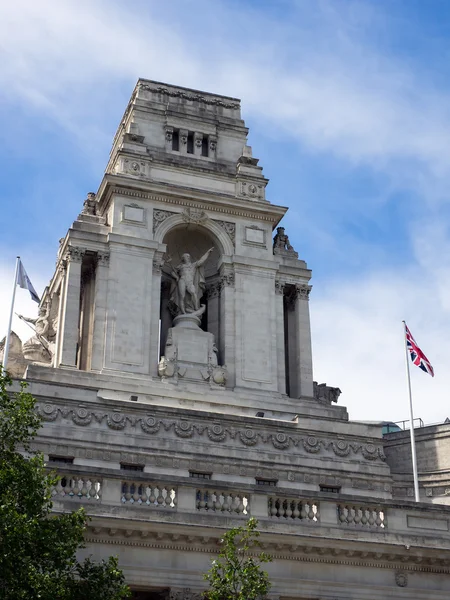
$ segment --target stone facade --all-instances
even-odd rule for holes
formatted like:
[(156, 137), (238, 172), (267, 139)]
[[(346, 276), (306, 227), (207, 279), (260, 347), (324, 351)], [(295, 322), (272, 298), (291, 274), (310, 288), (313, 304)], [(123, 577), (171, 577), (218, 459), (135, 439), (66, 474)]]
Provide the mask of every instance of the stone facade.
[(60, 243), (55, 273), (43, 296), (42, 327), (48, 337), (49, 361), (31, 361), (25, 373), (45, 424), (35, 444), (63, 477), (54, 491), (54, 509), (62, 511), (83, 504), (91, 516), (85, 552), (99, 558), (115, 553), (137, 598), (198, 599), (204, 587), (201, 574), (207, 570), (223, 531), (253, 515), (259, 519), (263, 546), (275, 559), (269, 566), (273, 598), (325, 599), (448, 598), (450, 587), (450, 508), (392, 497), (396, 481), (386, 458), (380, 426), (349, 421), (346, 409), (337, 404), (341, 390), (313, 381), (309, 307), (311, 273), (279, 223), (287, 209), (270, 203), (265, 196), (267, 182), (247, 143), (247, 130), (241, 118), (239, 100), (140, 79), (116, 134), (106, 171), (97, 193), (88, 195), (79, 216)]

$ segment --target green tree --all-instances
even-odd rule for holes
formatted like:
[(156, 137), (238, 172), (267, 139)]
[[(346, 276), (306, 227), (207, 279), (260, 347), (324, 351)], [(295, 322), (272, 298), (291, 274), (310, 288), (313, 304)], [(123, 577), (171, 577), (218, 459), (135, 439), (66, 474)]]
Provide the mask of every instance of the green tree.
[(257, 530), (258, 521), (254, 518), (250, 518), (244, 526), (232, 529), (226, 533), (221, 541), (222, 546), (218, 559), (213, 560), (211, 569), (204, 575), (204, 579), (208, 581), (210, 587), (205, 593), (207, 600), (264, 600), (271, 586), (267, 572), (262, 569), (260, 565), (272, 561), (271, 557), (263, 552), (255, 552), (260, 545), (258, 538), (260, 534)]
[(100, 563), (95, 563), (88, 559), (80, 563), (76, 558), (76, 551), (83, 546), (83, 535), (86, 527), (87, 517), (83, 508), (71, 513), (52, 515), (51, 488), (57, 481), (57, 477), (46, 470), (42, 453), (34, 452), (30, 445), (41, 425), (41, 419), (35, 410), (36, 400), (26, 390), (27, 384), (22, 381), (20, 392), (13, 392), (9, 389), (13, 381), (0, 367), (0, 600), (80, 600), (91, 597), (113, 600), (129, 597), (129, 588), (125, 585), (123, 573), (118, 567), (117, 559), (112, 557)]

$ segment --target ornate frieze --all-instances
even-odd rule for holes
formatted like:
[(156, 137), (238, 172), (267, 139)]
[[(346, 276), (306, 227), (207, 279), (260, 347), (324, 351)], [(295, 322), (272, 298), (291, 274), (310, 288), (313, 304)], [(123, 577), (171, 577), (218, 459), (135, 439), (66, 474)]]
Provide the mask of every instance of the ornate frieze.
[(220, 98), (205, 96), (198, 94), (189, 93), (182, 90), (166, 88), (162, 86), (155, 88), (148, 84), (141, 83), (139, 86), (139, 90), (149, 91), (155, 93), (163, 94), (169, 97), (174, 97), (189, 101), (198, 102), (208, 105), (218, 106), (219, 107), (237, 110), (240, 108), (239, 103), (231, 102), (227, 102)]
[(105, 421), (108, 428), (115, 430), (125, 430), (130, 427), (138, 427), (144, 433), (152, 435), (157, 434), (161, 431), (165, 434), (172, 430), (177, 437), (188, 439), (194, 439), (206, 435), (212, 442), (227, 442), (231, 440), (238, 440), (246, 447), (270, 446), (280, 450), (292, 450), (297, 453), (302, 450), (309, 454), (331, 453), (337, 456), (341, 457), (358, 455), (369, 461), (385, 461), (386, 459), (382, 446), (377, 446), (371, 443), (347, 442), (343, 440), (322, 438), (312, 435), (304, 436), (282, 432), (271, 433), (249, 427), (237, 428), (230, 426), (223, 426), (216, 423), (204, 422), (200, 423), (185, 419), (169, 419), (148, 415), (144, 417), (138, 417), (125, 414), (119, 411), (109, 412), (93, 411), (83, 407), (75, 409), (63, 408), (48, 403), (38, 406), (38, 411), (42, 416), (44, 421), (55, 421), (59, 418), (70, 419), (74, 424), (84, 426)]

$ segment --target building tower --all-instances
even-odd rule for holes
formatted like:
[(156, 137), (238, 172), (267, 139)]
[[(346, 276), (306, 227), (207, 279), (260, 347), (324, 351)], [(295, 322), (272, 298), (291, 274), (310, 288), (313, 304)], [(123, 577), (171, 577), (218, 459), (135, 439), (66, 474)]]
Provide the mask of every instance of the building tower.
[(36, 444), (63, 476), (54, 491), (55, 509), (64, 511), (82, 502), (91, 516), (86, 551), (96, 558), (116, 554), (135, 595), (142, 599), (198, 600), (204, 587), (200, 574), (206, 571), (224, 530), (253, 514), (259, 519), (263, 542), (275, 560), (269, 567), (275, 598), (406, 598), (429, 599), (448, 599), (450, 559), (449, 510), (392, 500), (392, 476), (384, 454), (380, 427), (349, 421), (346, 408), (335, 405), (341, 390), (313, 382), (309, 309), (311, 271), (294, 250), (280, 222), (287, 209), (266, 199), (267, 180), (247, 143), (247, 132), (237, 99), (139, 79), (117, 131), (104, 177), (96, 194), (89, 193), (80, 214), (60, 243), (55, 273), (43, 296), (39, 318), (46, 324), (45, 349), (36, 337), (22, 345), (31, 392), (36, 396), (45, 423)]

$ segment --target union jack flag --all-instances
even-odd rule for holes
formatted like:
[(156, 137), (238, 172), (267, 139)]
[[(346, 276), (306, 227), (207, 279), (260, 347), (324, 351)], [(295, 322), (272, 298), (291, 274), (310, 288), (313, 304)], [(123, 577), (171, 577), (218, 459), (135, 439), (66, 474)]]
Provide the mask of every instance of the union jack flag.
[(405, 322), (405, 328), (406, 340), (407, 348), (410, 354), (411, 360), (413, 364), (417, 366), (427, 373), (434, 377), (434, 371), (429, 361), (425, 355), (418, 346)]

